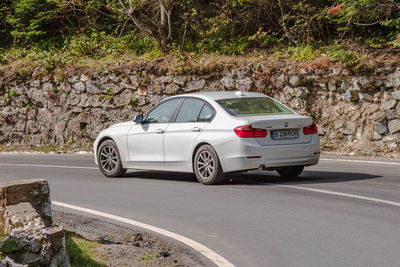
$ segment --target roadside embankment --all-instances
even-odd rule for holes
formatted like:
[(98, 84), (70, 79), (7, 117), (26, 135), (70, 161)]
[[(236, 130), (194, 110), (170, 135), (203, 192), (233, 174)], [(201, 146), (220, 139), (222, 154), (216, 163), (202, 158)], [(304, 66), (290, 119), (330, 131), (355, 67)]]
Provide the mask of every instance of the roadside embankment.
[(72, 214), (57, 210), (53, 212), (51, 206), (49, 183), (42, 179), (31, 179), (0, 184), (1, 207), (0, 212), (0, 257), (1, 255), (0, 267), (48, 266), (53, 267), (67, 266), (77, 267), (84, 266), (88, 267), (115, 266), (203, 266), (207, 265), (198, 254), (190, 249), (150, 233), (142, 232), (118, 225), (82, 214)]
[[(67, 247), (71, 260), (74, 266), (87, 266), (86, 263), (91, 262), (96, 262), (100, 266), (124, 266), (128, 267), (147, 266), (209, 266), (193, 251), (176, 244), (171, 240), (167, 240), (150, 233), (136, 230), (82, 214), (76, 214), (55, 210), (53, 217), (54, 223), (64, 226), (69, 231), (66, 233), (67, 239)], [(80, 253), (72, 253), (82, 246), (88, 248), (87, 254), (92, 259), (89, 261), (85, 260)]]

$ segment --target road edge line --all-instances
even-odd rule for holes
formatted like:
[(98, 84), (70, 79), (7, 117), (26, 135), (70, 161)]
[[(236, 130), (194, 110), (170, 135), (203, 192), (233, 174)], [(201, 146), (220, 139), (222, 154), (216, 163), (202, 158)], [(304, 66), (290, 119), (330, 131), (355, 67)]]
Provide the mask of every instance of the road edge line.
[(329, 161), (344, 162), (361, 163), (381, 164), (396, 165), (400, 165), (400, 162), (383, 161), (379, 161), (361, 160), (347, 159), (329, 158), (321, 158), (318, 160), (323, 161)]
[(58, 165), (46, 165), (36, 164), (32, 164), (6, 163), (0, 163), (0, 166), (4, 166), (19, 167), (17, 166), (24, 167), (35, 167), (50, 168), (54, 168), (73, 169), (81, 169), (94, 170), (98, 170), (98, 167), (79, 166)]
[(53, 205), (61, 207), (75, 210), (103, 217), (125, 223), (145, 229), (168, 237), (176, 240), (190, 247), (204, 256), (210, 260), (218, 266), (226, 267), (230, 267), (235, 266), (222, 256), (205, 246), (193, 240), (186, 237), (164, 229), (144, 223), (118, 216), (95, 210), (77, 206), (57, 201), (52, 201)]
[(333, 191), (321, 189), (317, 189), (306, 187), (290, 185), (275, 184), (275, 186), (300, 190), (313, 192), (332, 195), (345, 197), (349, 198), (362, 200), (369, 201), (377, 203), (385, 204), (397, 207), (400, 207), (400, 203), (398, 202), (391, 201), (380, 199), (369, 197), (352, 194)]

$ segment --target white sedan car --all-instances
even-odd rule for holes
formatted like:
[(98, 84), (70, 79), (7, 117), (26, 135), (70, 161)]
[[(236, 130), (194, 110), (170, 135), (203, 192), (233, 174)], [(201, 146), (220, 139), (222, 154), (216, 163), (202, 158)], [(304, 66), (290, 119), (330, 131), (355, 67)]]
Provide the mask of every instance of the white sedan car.
[(96, 163), (103, 174), (108, 177), (116, 177), (124, 175), (127, 169), (135, 169), (194, 173), (201, 184), (215, 184), (222, 181), (226, 173), (237, 172), (260, 169), (267, 170), (276, 170), (282, 177), (298, 177), (305, 167), (317, 164), (320, 156), (320, 143), (316, 125), (310, 117), (300, 115), (279, 102), (263, 94), (246, 92), (206, 92), (187, 94), (170, 97), (160, 102), (145, 114), (136, 115), (133, 121), (113, 125), (100, 133), (94, 143)]

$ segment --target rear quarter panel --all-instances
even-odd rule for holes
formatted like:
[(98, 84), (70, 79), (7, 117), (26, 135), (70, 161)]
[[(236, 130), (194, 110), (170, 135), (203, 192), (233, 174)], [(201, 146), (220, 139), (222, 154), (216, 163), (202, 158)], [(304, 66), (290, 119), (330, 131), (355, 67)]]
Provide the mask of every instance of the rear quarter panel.
[[(203, 130), (197, 139), (193, 146), (192, 151), (192, 156), (196, 152), (196, 148), (201, 144), (208, 144), (212, 146), (217, 153), (223, 169), (225, 161), (232, 157), (243, 153), (246, 151), (240, 151), (241, 146), (236, 146), (235, 144), (240, 141), (235, 132), (234, 133), (234, 128), (241, 125), (245, 125), (249, 123), (248, 121), (238, 119), (227, 114), (224, 110), (220, 110), (216, 106), (216, 114), (214, 118)], [(189, 160), (192, 161), (192, 158)]]

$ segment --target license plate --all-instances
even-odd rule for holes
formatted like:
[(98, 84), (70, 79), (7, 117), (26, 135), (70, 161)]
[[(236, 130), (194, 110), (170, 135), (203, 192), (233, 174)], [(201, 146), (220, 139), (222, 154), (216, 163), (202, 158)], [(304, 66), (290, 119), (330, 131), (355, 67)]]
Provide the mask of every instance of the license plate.
[(282, 130), (277, 130), (271, 131), (271, 135), (272, 139), (282, 139), (297, 138), (299, 137), (299, 133), (298, 129), (286, 129)]

